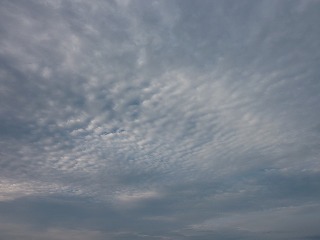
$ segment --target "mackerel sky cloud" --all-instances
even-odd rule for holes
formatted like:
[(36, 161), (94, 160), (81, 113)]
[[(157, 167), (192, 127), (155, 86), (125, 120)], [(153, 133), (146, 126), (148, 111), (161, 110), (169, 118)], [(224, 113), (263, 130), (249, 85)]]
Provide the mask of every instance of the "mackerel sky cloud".
[(122, 240), (158, 239), (163, 240), (231, 240), (236, 239), (301, 240), (320, 239), (320, 27), (320, 1), (200, 0), (117, 0), (111, 1), (53, 0), (39, 1), (1, 0), (0, 5), (0, 239), (53, 240), (67, 239)]

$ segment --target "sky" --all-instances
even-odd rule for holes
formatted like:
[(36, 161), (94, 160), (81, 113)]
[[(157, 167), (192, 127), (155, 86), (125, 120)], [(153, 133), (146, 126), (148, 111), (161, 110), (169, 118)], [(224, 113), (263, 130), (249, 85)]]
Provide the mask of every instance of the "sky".
[(320, 0), (268, 0), (201, 0), (107, 0), (0, 0), (0, 240), (64, 240), (208, 240), (320, 240), (320, 27)]

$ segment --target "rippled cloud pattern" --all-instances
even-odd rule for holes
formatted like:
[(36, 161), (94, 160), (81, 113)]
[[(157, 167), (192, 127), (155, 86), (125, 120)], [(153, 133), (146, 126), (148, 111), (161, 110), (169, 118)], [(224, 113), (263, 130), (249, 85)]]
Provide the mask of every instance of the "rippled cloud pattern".
[(71, 239), (124, 240), (158, 239), (163, 240), (236, 240), (320, 239), (320, 40), (320, 1), (254, 0), (201, 1), (189, 0), (109, 0), (55, 0), (37, 1), (3, 0), (0, 4), (0, 239), (53, 240)]

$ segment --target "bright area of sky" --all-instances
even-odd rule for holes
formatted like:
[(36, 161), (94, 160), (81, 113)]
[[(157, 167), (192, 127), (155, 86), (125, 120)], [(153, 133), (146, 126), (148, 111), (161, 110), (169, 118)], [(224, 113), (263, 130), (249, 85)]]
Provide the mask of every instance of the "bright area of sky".
[(320, 119), (320, 1), (254, 0), (201, 0), (139, 0), (135, 1), (73, 0), (1, 0), (0, 5), (0, 240), (88, 240), (242, 240), (320, 240)]

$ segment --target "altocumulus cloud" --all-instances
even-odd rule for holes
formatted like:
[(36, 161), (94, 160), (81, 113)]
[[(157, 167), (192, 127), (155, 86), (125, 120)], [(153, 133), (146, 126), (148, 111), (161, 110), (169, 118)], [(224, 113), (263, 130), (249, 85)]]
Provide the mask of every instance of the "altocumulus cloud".
[(173, 239), (318, 239), (320, 218), (320, 146), (320, 70), (320, 27), (320, 1), (168, 1), (126, 0), (108, 1), (56, 0), (36, 1), (2, 0), (0, 6), (0, 238), (5, 239)]

